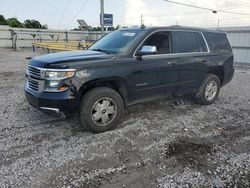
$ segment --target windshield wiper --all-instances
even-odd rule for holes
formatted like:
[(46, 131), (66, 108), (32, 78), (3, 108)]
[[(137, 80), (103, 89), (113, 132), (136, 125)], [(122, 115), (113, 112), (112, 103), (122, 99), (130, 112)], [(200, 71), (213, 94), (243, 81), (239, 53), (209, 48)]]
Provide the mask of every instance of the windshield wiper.
[(111, 53), (105, 50), (98, 48), (100, 49), (89, 49), (93, 51), (103, 52), (107, 54), (111, 54)]

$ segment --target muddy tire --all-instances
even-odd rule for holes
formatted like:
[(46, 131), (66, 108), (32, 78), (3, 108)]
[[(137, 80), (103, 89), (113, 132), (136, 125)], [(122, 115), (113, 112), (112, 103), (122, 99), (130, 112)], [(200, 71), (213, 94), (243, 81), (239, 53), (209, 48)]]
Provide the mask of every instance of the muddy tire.
[(123, 100), (118, 92), (110, 88), (104, 87), (100, 87), (92, 89), (88, 92), (82, 97), (80, 109), (79, 114), (79, 120), (81, 125), (87, 130), (93, 132), (98, 133), (106, 131), (113, 129), (117, 126), (121, 119), (124, 111), (124, 105)]
[(209, 105), (215, 102), (217, 99), (220, 91), (221, 83), (220, 79), (215, 75), (211, 74), (208, 74), (206, 77), (199, 90), (196, 94), (195, 96), (195, 100), (196, 100), (198, 104), (205, 105)]

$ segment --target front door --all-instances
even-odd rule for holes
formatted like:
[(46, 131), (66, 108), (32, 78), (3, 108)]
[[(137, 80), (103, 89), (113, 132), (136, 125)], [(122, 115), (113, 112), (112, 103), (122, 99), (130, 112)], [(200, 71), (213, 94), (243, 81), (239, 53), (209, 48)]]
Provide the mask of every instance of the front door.
[(166, 97), (174, 93), (176, 89), (176, 85), (178, 81), (178, 75), (176, 72), (175, 62), (175, 58), (171, 57), (170, 52), (171, 54), (171, 49), (170, 36), (169, 32), (158, 32), (151, 35), (141, 46), (146, 46), (144, 45), (152, 46), (156, 46), (157, 50), (157, 53), (153, 55), (148, 55), (142, 56), (142, 59), (137, 59), (133, 65), (133, 70), (127, 77), (127, 83), (126, 83), (129, 88), (128, 98), (130, 103), (158, 98), (162, 97)]

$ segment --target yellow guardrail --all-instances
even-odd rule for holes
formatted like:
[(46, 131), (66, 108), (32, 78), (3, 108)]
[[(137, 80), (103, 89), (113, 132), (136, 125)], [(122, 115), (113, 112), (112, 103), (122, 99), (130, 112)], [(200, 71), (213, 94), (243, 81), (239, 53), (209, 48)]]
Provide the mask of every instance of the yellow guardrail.
[(36, 42), (32, 43), (33, 48), (33, 52), (35, 52), (37, 48), (39, 48), (46, 49), (48, 53), (51, 51), (68, 51), (79, 50), (83, 50), (87, 49), (91, 44), (92, 46), (92, 42), (88, 42), (70, 41), (67, 42), (63, 41), (59, 41), (55, 42)]

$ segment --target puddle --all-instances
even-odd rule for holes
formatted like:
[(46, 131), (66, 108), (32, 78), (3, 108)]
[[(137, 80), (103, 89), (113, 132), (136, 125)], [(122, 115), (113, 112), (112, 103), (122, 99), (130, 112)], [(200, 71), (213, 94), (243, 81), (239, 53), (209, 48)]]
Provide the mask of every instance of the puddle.
[(208, 154), (212, 153), (213, 149), (212, 145), (208, 143), (205, 143), (200, 139), (197, 140), (185, 138), (178, 138), (178, 139), (171, 143), (167, 145), (167, 149), (165, 151), (165, 157), (167, 158), (176, 157), (177, 162), (181, 165), (184, 166), (188, 166), (192, 168), (200, 168), (206, 166), (207, 166), (207, 154)]

